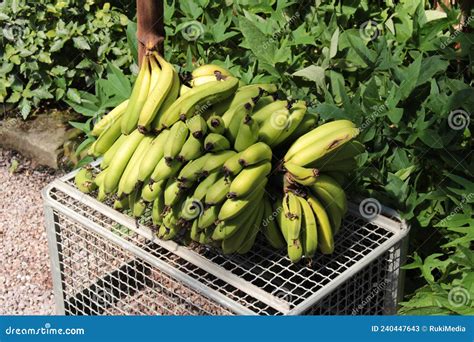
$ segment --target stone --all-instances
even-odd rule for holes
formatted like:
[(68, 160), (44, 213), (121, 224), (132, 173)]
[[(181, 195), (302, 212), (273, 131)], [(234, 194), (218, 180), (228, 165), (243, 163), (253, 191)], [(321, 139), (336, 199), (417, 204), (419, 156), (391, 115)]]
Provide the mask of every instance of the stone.
[(67, 112), (54, 111), (50, 113), (42, 113), (34, 116), (26, 121), (20, 118), (10, 117), (0, 121), (0, 146), (9, 149), (15, 150), (34, 161), (35, 163), (53, 168), (58, 170), (63, 149), (63, 145), (67, 140), (70, 133), (66, 122), (71, 119), (71, 115)]

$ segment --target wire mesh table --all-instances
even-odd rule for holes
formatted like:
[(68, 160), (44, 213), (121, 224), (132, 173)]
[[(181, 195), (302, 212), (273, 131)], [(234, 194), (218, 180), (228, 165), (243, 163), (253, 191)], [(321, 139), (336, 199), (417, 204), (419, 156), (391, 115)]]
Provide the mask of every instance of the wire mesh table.
[(76, 189), (73, 182), (75, 173), (73, 172), (49, 184), (43, 192), (48, 240), (50, 252), (57, 314), (78, 315), (264, 315), (369, 315), (394, 314), (401, 294), (403, 276), (400, 267), (404, 260), (406, 236), (409, 228), (387, 207), (373, 219), (367, 220), (360, 215), (357, 205), (350, 204), (348, 214), (335, 241), (336, 251), (331, 255), (317, 254), (311, 264), (292, 264), (284, 252), (271, 249), (261, 238), (247, 255), (223, 255), (217, 250), (199, 245), (183, 246), (171, 241), (163, 241), (156, 238), (146, 219), (138, 221), (111, 208), (110, 203), (102, 203)]

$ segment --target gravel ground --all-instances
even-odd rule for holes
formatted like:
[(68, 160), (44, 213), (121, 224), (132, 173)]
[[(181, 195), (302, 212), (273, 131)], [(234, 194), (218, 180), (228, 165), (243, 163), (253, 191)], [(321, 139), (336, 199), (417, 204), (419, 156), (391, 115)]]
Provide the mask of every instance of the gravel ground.
[[(44, 186), (60, 174), (52, 170), (38, 166), (14, 152), (0, 149), (0, 261), (0, 315), (10, 314), (33, 315), (31, 314), (45, 315), (54, 313), (54, 303), (46, 234), (44, 227), (42, 200), (40, 192)], [(14, 160), (18, 161), (18, 165), (12, 174), (10, 168)]]

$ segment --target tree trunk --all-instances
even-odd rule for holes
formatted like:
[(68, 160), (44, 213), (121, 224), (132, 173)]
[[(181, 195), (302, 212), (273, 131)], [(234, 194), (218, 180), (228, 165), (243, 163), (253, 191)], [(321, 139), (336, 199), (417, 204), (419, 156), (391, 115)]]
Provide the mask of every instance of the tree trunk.
[(141, 65), (142, 58), (146, 51), (153, 50), (157, 50), (163, 55), (163, 42), (165, 37), (164, 22), (164, 5), (163, 0), (136, 0), (137, 12), (137, 30), (138, 48), (139, 62)]

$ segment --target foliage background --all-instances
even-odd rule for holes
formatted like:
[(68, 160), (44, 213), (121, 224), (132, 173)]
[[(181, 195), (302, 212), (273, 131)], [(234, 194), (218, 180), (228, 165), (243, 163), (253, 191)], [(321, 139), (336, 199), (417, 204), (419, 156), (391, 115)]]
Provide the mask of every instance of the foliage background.
[[(417, 0), (390, 1), (330, 1), (248, 0), (213, 2), (208, 0), (167, 1), (165, 11), (166, 35), (165, 56), (184, 71), (192, 71), (193, 65), (211, 62), (224, 65), (246, 82), (275, 82), (288, 97), (306, 99), (310, 104), (310, 110), (324, 120), (347, 118), (356, 122), (362, 129), (361, 139), (368, 149), (359, 161), (361, 166), (350, 185), (350, 192), (397, 209), (411, 225), (408, 270), (406, 288), (408, 295), (400, 310), (404, 314), (474, 314), (474, 253), (472, 249), (474, 238), (474, 222), (472, 208), (474, 197), (471, 114), (474, 109), (474, 93), (472, 81), (474, 49), (473, 18), (469, 12), (464, 27), (459, 27), (460, 8), (446, 9), (446, 15), (434, 10), (429, 2)], [(64, 100), (85, 116), (85, 122), (72, 123), (87, 134), (94, 119), (127, 96), (136, 70), (132, 57), (136, 56), (136, 43), (134, 39), (133, 6), (117, 2), (111, 4), (101, 1), (59, 1), (54, 6), (43, 0), (31, 5), (15, 1), (19, 6), (0, 10), (0, 23), (21, 26), (21, 39), (9, 40), (3, 32), (0, 100), (18, 104), (24, 116), (43, 99)], [(33, 6), (38, 15), (30, 17), (32, 8), (27, 6)], [(85, 148), (92, 140), (87, 138), (81, 148)], [(71, 56), (82, 56), (71, 63)]]

